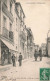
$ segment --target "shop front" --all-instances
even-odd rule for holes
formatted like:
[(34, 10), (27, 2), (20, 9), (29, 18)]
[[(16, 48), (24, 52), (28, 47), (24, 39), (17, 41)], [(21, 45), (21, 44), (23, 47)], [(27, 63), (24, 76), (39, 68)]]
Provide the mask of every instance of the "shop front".
[(1, 65), (11, 64), (12, 62), (12, 58), (11, 60), (12, 55), (15, 51), (14, 46), (10, 43), (2, 39), (1, 42)]

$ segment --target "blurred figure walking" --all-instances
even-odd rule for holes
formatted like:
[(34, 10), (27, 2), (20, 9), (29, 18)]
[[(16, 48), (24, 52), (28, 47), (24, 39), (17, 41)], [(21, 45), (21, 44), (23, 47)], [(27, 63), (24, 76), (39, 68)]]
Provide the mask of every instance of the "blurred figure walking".
[(39, 51), (40, 61), (42, 61), (42, 51), (40, 47)]
[(34, 58), (35, 56), (35, 61), (37, 61), (37, 51), (35, 49)]
[(22, 57), (21, 53), (20, 53), (18, 61), (19, 61), (19, 66), (23, 65), (22, 64)]

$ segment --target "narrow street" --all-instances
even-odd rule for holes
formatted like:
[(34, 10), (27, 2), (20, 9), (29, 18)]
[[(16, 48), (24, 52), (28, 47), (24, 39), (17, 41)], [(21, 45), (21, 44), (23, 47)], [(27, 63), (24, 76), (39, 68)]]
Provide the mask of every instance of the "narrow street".
[[(6, 67), (1, 70), (1, 67), (0, 70), (0, 81), (19, 81), (17, 80), (22, 81), (20, 80), (25, 81), (25, 79), (28, 81), (28, 80), (35, 81), (39, 81), (39, 72), (40, 68), (47, 68), (45, 67), (49, 68), (50, 66), (50, 61), (49, 60), (50, 58), (44, 57), (43, 56), (42, 62), (41, 60), (40, 62), (38, 57), (38, 61), (36, 61), (33, 59), (29, 59), (25, 61), (23, 61), (23, 63), (21, 67), (18, 66), (18, 62), (16, 66), (17, 67), (13, 67), (12, 65), (9, 66), (8, 64), (7, 67)], [(4, 67), (3, 65), (2, 67)]]

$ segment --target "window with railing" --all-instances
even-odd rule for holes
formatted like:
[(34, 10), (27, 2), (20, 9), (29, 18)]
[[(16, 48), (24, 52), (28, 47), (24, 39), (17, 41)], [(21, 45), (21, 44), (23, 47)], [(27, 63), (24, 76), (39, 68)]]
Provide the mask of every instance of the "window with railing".
[(12, 23), (10, 23), (9, 34), (9, 38), (12, 42), (13, 39), (13, 35), (12, 28)]
[(12, 15), (12, 2), (10, 2), (10, 12)]
[(10, 22), (10, 29), (8, 30), (12, 31), (12, 24)]
[(4, 3), (7, 7), (7, 0), (4, 0)]
[(3, 16), (3, 27), (7, 28), (6, 27), (7, 25), (7, 21), (5, 16)]
[(3, 27), (3, 31), (2, 35), (6, 38), (8, 39), (9, 37), (9, 30), (8, 32), (7, 28)]
[(14, 36), (13, 37), (13, 32), (8, 30), (7, 28), (3, 27), (3, 29), (2, 36), (11, 41), (14, 42), (13, 38)]

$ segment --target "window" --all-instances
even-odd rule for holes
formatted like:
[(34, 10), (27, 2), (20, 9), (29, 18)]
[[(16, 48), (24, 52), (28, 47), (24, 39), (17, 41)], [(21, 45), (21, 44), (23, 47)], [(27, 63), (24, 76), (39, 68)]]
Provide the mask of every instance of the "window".
[(17, 50), (17, 45), (16, 48)]
[(22, 11), (20, 9), (20, 17), (22, 20)]
[(12, 31), (12, 24), (10, 22), (10, 31)]
[(16, 31), (18, 31), (17, 21), (17, 17), (16, 20)]
[(6, 24), (6, 18), (7, 17), (3, 16), (3, 27), (7, 28), (6, 27), (7, 22)]
[(7, 0), (4, 0), (5, 5), (7, 6)]
[(17, 17), (16, 19), (16, 26), (17, 24)]
[(10, 1), (10, 12), (12, 15), (12, 3)]

